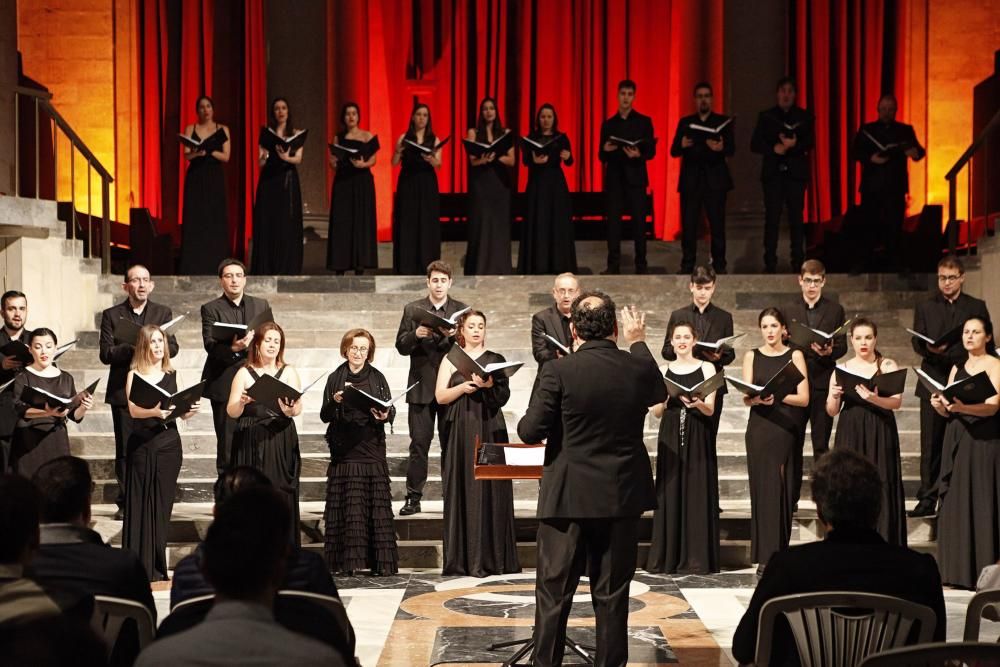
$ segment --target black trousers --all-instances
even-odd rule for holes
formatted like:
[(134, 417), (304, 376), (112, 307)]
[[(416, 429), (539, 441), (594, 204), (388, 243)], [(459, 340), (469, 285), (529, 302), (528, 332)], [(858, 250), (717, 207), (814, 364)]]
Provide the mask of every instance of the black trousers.
[(13, 434), (0, 436), (0, 475), (8, 473), (10, 463), (13, 437)]
[(219, 476), (230, 467), (232, 441), (236, 426), (236, 420), (229, 417), (226, 410), (227, 402), (212, 400), (211, 404), (214, 428), (217, 440), (217, 471)]
[(937, 413), (931, 405), (929, 399), (920, 397), (920, 438), (921, 448), (920, 471), (920, 486), (917, 493), (918, 502), (922, 501), (937, 502), (939, 493), (938, 486), (938, 479), (940, 471), (944, 435), (948, 421)]
[(882, 268), (890, 271), (905, 264), (905, 253), (900, 253), (902, 230), (906, 206), (906, 193), (892, 192), (864, 192), (861, 196), (861, 205), (865, 222), (863, 238), (856, 239), (854, 246), (863, 250), (863, 257), (859, 259), (870, 269), (875, 250), (879, 245), (884, 249)]
[(445, 417), (447, 406), (442, 406), (435, 401), (429, 404), (408, 404), (408, 424), (410, 435), (409, 457), (407, 467), (407, 480), (406, 484), (407, 496), (412, 496), (419, 500), (422, 494), (428, 475), (428, 461), (430, 445), (433, 438), (435, 417), (437, 421), (439, 442), (443, 452), (447, 444), (448, 435)]
[(724, 404), (725, 394), (717, 393), (715, 398), (714, 409), (711, 419), (711, 446), (709, 451), (710, 463), (710, 468), (716, 492), (716, 498), (721, 497), (718, 491), (719, 487), (718, 478), (718, 458), (717, 441)]
[(123, 508), (125, 501), (125, 484), (126, 476), (127, 444), (133, 430), (133, 420), (127, 407), (117, 406), (111, 406), (115, 444), (115, 462), (114, 467), (118, 490), (115, 502), (119, 508)]
[(834, 419), (828, 415), (825, 408), (826, 393), (810, 392), (807, 420), (803, 425), (799, 444), (793, 453), (793, 462), (792, 479), (795, 486), (794, 499), (796, 503), (800, 500), (804, 470), (804, 458), (805, 430), (806, 422), (810, 426), (813, 456), (813, 466), (821, 455), (829, 451), (829, 443)]
[(686, 272), (691, 272), (695, 266), (697, 254), (697, 245), (702, 209), (709, 221), (711, 237), (711, 266), (717, 271), (726, 269), (726, 250), (725, 221), (726, 191), (714, 191), (697, 188), (680, 194), (682, 217), (682, 254), (681, 269)]
[(779, 227), (782, 211), (787, 208), (787, 216), (790, 233), (790, 256), (792, 268), (797, 273), (805, 257), (805, 242), (803, 218), (804, 199), (807, 182), (781, 176), (763, 181), (763, 188), (765, 212), (764, 257), (765, 268), (777, 269), (777, 247), (779, 236)]
[(536, 610), (533, 638), (536, 643), (533, 665), (547, 667), (562, 664), (567, 623), (580, 577), (588, 573), (596, 624), (596, 649), (595, 664), (602, 666), (625, 666), (628, 658), (627, 624), (629, 605), (629, 586), (636, 568), (639, 517), (571, 519), (540, 519), (537, 535)]
[(645, 269), (647, 265), (646, 252), (645, 223), (648, 212), (645, 186), (627, 186), (609, 181), (604, 188), (605, 210), (607, 225), (607, 244), (608, 248), (607, 267), (613, 269), (619, 269), (621, 262), (620, 241), (623, 222), (622, 218), (624, 214), (629, 214), (635, 249), (635, 267)]

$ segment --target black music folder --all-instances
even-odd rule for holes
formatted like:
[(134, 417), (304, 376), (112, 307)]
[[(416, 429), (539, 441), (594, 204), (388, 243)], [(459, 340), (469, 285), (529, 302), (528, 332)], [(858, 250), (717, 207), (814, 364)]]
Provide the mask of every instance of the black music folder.
[(961, 339), (964, 328), (964, 323), (963, 323), (935, 339), (911, 329), (907, 328), (905, 330), (913, 336), (924, 342), (929, 346), (934, 347), (939, 347), (944, 345), (949, 347), (959, 342)]
[(489, 153), (493, 153), (499, 156), (508, 152), (513, 146), (514, 133), (508, 130), (504, 135), (496, 139), (489, 144), (467, 139), (462, 140), (463, 145), (470, 156), (480, 158)]
[(231, 342), (234, 337), (243, 338), (247, 334), (249, 330), (256, 329), (265, 323), (274, 321), (272, 310), (269, 307), (255, 317), (247, 324), (243, 324), (220, 322), (216, 321), (212, 325), (210, 334), (212, 338), (221, 342)]
[(843, 388), (845, 394), (849, 393), (859, 397), (856, 390), (857, 385), (862, 385), (871, 391), (877, 390), (879, 396), (885, 397), (898, 395), (903, 393), (908, 369), (904, 368), (887, 373), (880, 373), (868, 378), (856, 374), (840, 366), (835, 367), (836, 383)]
[(423, 154), (430, 154), (435, 152), (447, 144), (450, 141), (451, 137), (450, 135), (436, 143), (433, 147), (424, 146), (409, 139), (403, 139), (404, 149), (415, 150)]
[(342, 145), (336, 142), (328, 144), (330, 152), (333, 155), (339, 160), (348, 160), (359, 159), (366, 160), (372, 157), (381, 148), (377, 134), (368, 141), (356, 147), (350, 147)]
[(321, 376), (304, 387), (300, 390), (271, 375), (264, 373), (247, 390), (247, 394), (257, 402), (262, 404), (270, 411), (276, 415), (283, 415), (278, 400), (284, 400), (288, 402), (294, 402), (300, 398), (322, 378)]
[(472, 375), (475, 374), (485, 381), (491, 375), (496, 378), (512, 376), (519, 368), (523, 366), (523, 362), (496, 362), (483, 366), (467, 354), (456, 342), (447, 355), (448, 359), (467, 380), (472, 380)]
[(172, 409), (171, 414), (167, 417), (167, 421), (177, 418), (191, 410), (192, 406), (200, 401), (206, 382), (203, 380), (191, 386), (172, 394), (155, 384), (149, 382), (136, 373), (132, 377), (132, 385), (128, 397), (130, 401), (140, 407), (148, 409), (156, 408), (165, 409)]
[[(115, 324), (113, 334), (114, 339), (119, 342), (129, 344), (134, 346), (137, 342), (138, 334), (143, 325), (141, 325), (125, 317), (121, 317)], [(163, 333), (168, 336), (174, 334), (180, 323), (189, 313), (185, 313), (159, 326)]]
[(259, 146), (270, 152), (275, 150), (280, 147), (287, 151), (292, 155), (303, 146), (308, 135), (309, 129), (303, 129), (289, 137), (285, 137), (278, 135), (275, 131), (268, 127), (262, 126), (260, 130), (258, 141)]
[(668, 377), (663, 378), (670, 398), (678, 398), (683, 397), (689, 400), (702, 399), (715, 392), (725, 384), (726, 375), (721, 371), (691, 387), (687, 387), (676, 382)]
[(541, 155), (547, 155), (551, 158), (557, 158), (560, 152), (566, 148), (565, 135), (561, 133), (547, 138), (522, 136), (520, 139), (523, 149)]
[(419, 381), (409, 386), (406, 390), (389, 399), (381, 399), (351, 385), (345, 386), (342, 396), (343, 402), (363, 412), (367, 412), (372, 409), (383, 411), (387, 410), (393, 406), (398, 400), (406, 395), (411, 389), (419, 384)]
[(722, 351), (726, 349), (733, 349), (736, 342), (746, 336), (746, 333), (734, 334), (736, 335), (721, 338), (714, 342), (696, 341), (694, 345), (705, 347), (715, 351)]
[(811, 328), (797, 321), (793, 320), (788, 328), (789, 337), (790, 341), (803, 348), (808, 348), (814, 343), (823, 346), (831, 344), (834, 337), (845, 334), (852, 320), (850, 318), (832, 332), (828, 333), (817, 329)]
[(415, 313), (412, 319), (419, 326), (426, 326), (432, 329), (444, 328), (449, 330), (455, 328), (460, 317), (472, 308), (470, 306), (457, 311), (448, 318), (442, 317), (428, 310), (421, 308)]
[(613, 135), (608, 138), (608, 141), (621, 147), (639, 148), (642, 143), (649, 143), (655, 145), (658, 140), (656, 137), (648, 137), (632, 140), (621, 138)]
[(178, 138), (181, 144), (195, 151), (202, 150), (209, 154), (216, 151), (221, 151), (224, 145), (229, 140), (225, 132), (221, 127), (215, 132), (204, 139), (198, 140), (183, 134), (178, 134)]
[(799, 383), (805, 378), (792, 361), (789, 361), (773, 376), (763, 385), (757, 385), (732, 377), (726, 378), (735, 388), (751, 398), (758, 396), (765, 399), (770, 396), (774, 396), (776, 403), (781, 401), (788, 395), (795, 392)]
[(717, 138), (723, 129), (733, 121), (735, 117), (730, 117), (717, 126), (713, 127), (695, 123), (691, 123), (687, 125), (686, 129), (691, 130)]
[(82, 395), (87, 394), (93, 396), (100, 381), (100, 377), (75, 396), (66, 397), (58, 396), (38, 387), (26, 384), (19, 399), (31, 407), (44, 410), (47, 405), (61, 409), (72, 410), (79, 406), (82, 400)]
[(31, 365), (34, 360), (29, 348), (20, 340), (11, 340), (0, 348), (0, 355), (9, 358), (15, 359), (25, 365)]
[(572, 350), (560, 342), (560, 341), (548, 334), (544, 334), (544, 336), (556, 349), (560, 351), (564, 354), (571, 354)]
[(982, 404), (989, 398), (997, 394), (996, 390), (986, 372), (982, 371), (971, 377), (953, 382), (946, 385), (937, 382), (921, 369), (916, 369), (919, 382), (933, 394), (943, 395), (950, 403), (956, 399), (966, 404)]

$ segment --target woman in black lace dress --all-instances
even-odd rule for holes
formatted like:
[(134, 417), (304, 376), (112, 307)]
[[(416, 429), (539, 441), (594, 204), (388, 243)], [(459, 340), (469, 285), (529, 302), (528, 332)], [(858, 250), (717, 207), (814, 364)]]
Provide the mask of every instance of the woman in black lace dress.
[(344, 401), (344, 390), (349, 385), (382, 400), (391, 399), (389, 386), (383, 374), (370, 364), (375, 355), (375, 342), (371, 333), (363, 329), (352, 329), (343, 336), (339, 349), (345, 362), (331, 373), (326, 383), (320, 417), (327, 424), (326, 439), (330, 449), (331, 461), (329, 465), (325, 515), (325, 558), (331, 571), (350, 574), (357, 570), (368, 569), (375, 575), (388, 575), (398, 572), (398, 556), (391, 501), (390, 479), (386, 456), (385, 424), (394, 420), (395, 408), (363, 411)]
[[(179, 273), (187, 275), (214, 275), (219, 261), (231, 254), (227, 208), (227, 198), (223, 164), (230, 160), (229, 128), (214, 121), (214, 103), (208, 96), (201, 96), (196, 103), (198, 122), (185, 128), (184, 134), (197, 141), (209, 141), (208, 150), (184, 146), (184, 157), (189, 163), (185, 176), (184, 185)], [(226, 138), (221, 144), (211, 139), (220, 129)]]
[[(834, 447), (851, 449), (865, 456), (878, 468), (883, 486), (882, 507), (877, 530), (888, 543), (906, 546), (906, 523), (898, 430), (894, 413), (902, 405), (902, 395), (881, 396), (861, 384), (853, 388), (839, 386), (835, 372), (831, 377), (826, 405), (827, 413), (832, 417), (839, 413)], [(883, 357), (877, 348), (877, 328), (874, 322), (865, 318), (856, 318), (851, 325), (848, 336), (856, 355), (842, 365), (848, 372), (866, 378), (899, 370), (896, 361)]]
[(301, 465), (298, 434), (294, 420), (302, 411), (302, 400), (288, 401), (280, 400), (276, 409), (256, 402), (246, 392), (264, 374), (270, 375), (295, 389), (302, 387), (296, 369), (284, 362), (285, 339), (283, 331), (276, 323), (268, 322), (257, 328), (249, 350), (247, 363), (238, 371), (233, 380), (227, 410), (229, 417), (238, 421), (232, 444), (231, 467), (246, 465), (259, 469), (270, 479), (276, 490), (284, 495), (293, 516), (291, 542), (299, 545), (299, 509), (298, 494)]

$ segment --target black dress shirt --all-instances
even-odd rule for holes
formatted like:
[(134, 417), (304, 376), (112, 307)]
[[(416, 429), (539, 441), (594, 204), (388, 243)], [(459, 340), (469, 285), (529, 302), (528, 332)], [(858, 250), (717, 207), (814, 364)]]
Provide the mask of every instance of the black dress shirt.
[[(730, 191), (734, 185), (725, 159), (735, 154), (734, 122), (728, 123), (716, 137), (702, 131), (689, 129), (692, 124), (716, 128), (730, 117), (712, 112), (704, 121), (696, 114), (680, 118), (670, 150), (671, 157), (682, 157), (681, 169), (677, 188), (678, 192), (709, 191)], [(720, 151), (711, 150), (707, 143), (708, 138), (722, 138), (724, 148)], [(695, 142), (685, 149), (681, 142), (686, 135)]]
[(420, 382), (407, 395), (407, 403), (416, 404), (431, 404), (434, 400), (438, 367), (454, 342), (454, 337), (445, 336), (438, 330), (433, 330), (431, 336), (421, 339), (416, 336), (417, 324), (414, 319), (421, 309), (449, 318), (467, 305), (450, 297), (440, 308), (435, 307), (427, 296), (409, 304), (405, 307), (398, 329), (395, 347), (400, 354), (410, 357), (410, 363), (407, 386)]
[(545, 337), (546, 333), (557, 340), (568, 348), (572, 349), (572, 339), (569, 316), (565, 316), (553, 305), (532, 315), (531, 328), (532, 352), (534, 358), (539, 365), (539, 370), (544, 363), (557, 358), (557, 348)]
[(233, 352), (231, 347), (232, 341), (219, 341), (210, 336), (213, 322), (220, 322), (232, 324), (247, 324), (270, 307), (267, 300), (244, 294), (238, 305), (224, 295), (203, 305), (201, 309), (202, 331), (204, 346), (208, 355), (202, 373), (202, 379), (207, 382), (203, 395), (211, 401), (220, 402), (228, 400), (232, 381), (241, 364), (247, 360), (248, 351)]
[[(961, 292), (954, 301), (949, 302), (939, 291), (931, 299), (917, 305), (914, 314), (914, 323), (912, 329), (935, 340), (974, 317), (989, 319), (989, 313), (985, 302)], [(939, 382), (946, 382), (952, 366), (963, 365), (969, 356), (960, 340), (948, 347), (943, 354), (933, 354), (927, 348), (926, 342), (916, 337), (912, 337), (912, 346), (915, 352), (922, 357), (921, 369)], [(916, 395), (923, 398), (929, 398), (931, 393), (918, 383)]]
[[(136, 313), (127, 298), (123, 301), (103, 311), (101, 319), (99, 348), (101, 362), (110, 366), (106, 392), (106, 403), (114, 406), (127, 407), (127, 398), (125, 394), (126, 378), (133, 358), (134, 348), (133, 344), (120, 341), (114, 337), (114, 329), (119, 319), (125, 318), (140, 326), (148, 324), (162, 325), (174, 318), (169, 307), (148, 300), (141, 313)], [(167, 335), (169, 355), (172, 359), (178, 353), (179, 347), (174, 335)]]
[[(801, 296), (782, 310), (790, 325), (793, 320), (815, 329), (830, 333), (845, 323), (845, 315), (843, 307), (838, 303), (822, 295), (811, 308)], [(808, 380), (811, 392), (826, 395), (831, 375), (838, 359), (845, 355), (847, 348), (846, 335), (839, 335), (833, 338), (832, 351), (830, 355), (819, 355), (811, 347), (805, 348), (796, 345), (788, 340), (789, 346), (802, 352), (806, 360)]]
[[(924, 148), (919, 143), (912, 125), (897, 122), (885, 123), (877, 121), (862, 125), (854, 139), (853, 150), (855, 159), (861, 163), (862, 173), (859, 192), (866, 193), (904, 194), (908, 192), (908, 156), (904, 153), (907, 148), (917, 149), (917, 159), (922, 159), (925, 154)], [(883, 164), (872, 163), (871, 156), (881, 152), (873, 139), (883, 146), (899, 144), (885, 153), (888, 161)]]
[[(733, 317), (730, 313), (709, 302), (703, 312), (692, 302), (687, 306), (673, 311), (670, 316), (661, 354), (666, 361), (674, 361), (676, 357), (670, 338), (670, 332), (675, 325), (684, 322), (693, 325), (699, 341), (714, 343), (720, 339), (734, 335)], [(735, 351), (731, 348), (724, 348), (719, 361), (711, 361), (718, 372), (735, 360)], [(694, 356), (699, 359), (707, 360), (704, 353), (712, 350), (696, 345), (694, 349)], [(720, 395), (728, 392), (725, 383), (719, 391)]]
[[(769, 181), (781, 177), (785, 177), (799, 181), (809, 181), (810, 167), (808, 156), (815, 144), (814, 121), (812, 114), (797, 106), (791, 106), (787, 112), (776, 106), (760, 113), (751, 140), (751, 151), (763, 155), (761, 175), (762, 181)], [(779, 143), (781, 134), (796, 137), (796, 145), (781, 155), (774, 151), (774, 146)]]
[[(623, 117), (617, 112), (601, 124), (598, 159), (606, 165), (605, 180), (605, 190), (610, 186), (622, 188), (639, 187), (645, 188), (649, 184), (646, 162), (654, 157), (656, 152), (653, 126), (650, 118), (632, 109), (627, 117)], [(638, 146), (640, 153), (640, 158), (629, 158), (621, 147), (611, 151), (604, 151), (604, 145), (612, 136), (632, 141), (640, 139), (644, 140)]]

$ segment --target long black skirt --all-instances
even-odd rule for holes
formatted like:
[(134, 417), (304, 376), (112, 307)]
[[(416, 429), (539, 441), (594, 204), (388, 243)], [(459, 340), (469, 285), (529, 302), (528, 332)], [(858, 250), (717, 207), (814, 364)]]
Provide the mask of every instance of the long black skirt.
[(398, 553), (391, 500), (388, 469), (385, 463), (342, 462), (329, 464), (325, 513), (325, 538), (324, 555), (330, 571), (339, 572), (367, 569), (383, 575), (395, 574), (398, 570)]

